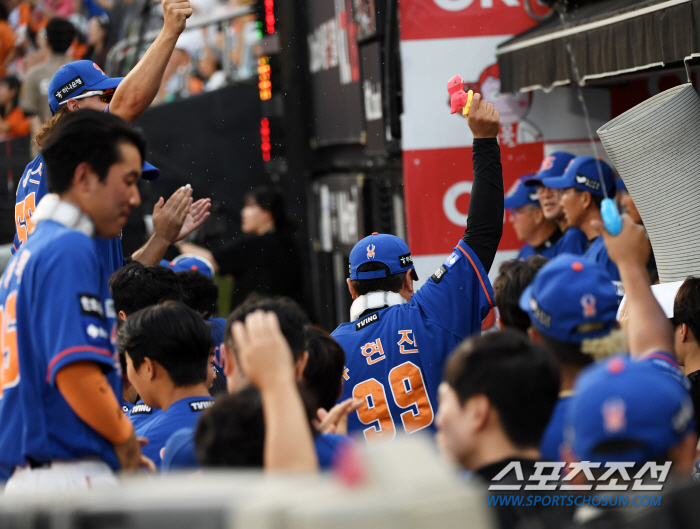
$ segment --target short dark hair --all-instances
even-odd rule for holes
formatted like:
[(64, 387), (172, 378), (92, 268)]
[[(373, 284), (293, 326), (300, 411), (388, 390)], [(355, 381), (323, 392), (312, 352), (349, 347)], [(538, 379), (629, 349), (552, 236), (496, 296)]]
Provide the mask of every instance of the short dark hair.
[(305, 388), (314, 394), (317, 406), (328, 410), (334, 406), (340, 396), (343, 383), (342, 375), (345, 363), (345, 354), (339, 343), (327, 332), (319, 327), (312, 325), (305, 326), (306, 346), (309, 356), (307, 364), (304, 370), (302, 379)]
[(674, 301), (674, 314), (672, 321), (674, 328), (684, 323), (689, 327), (696, 341), (700, 342), (700, 278), (689, 276), (682, 284), (676, 294)]
[(57, 17), (53, 17), (48, 23), (46, 27), (46, 35), (49, 46), (55, 53), (65, 53), (72, 43), (76, 35), (76, 30), (74, 25), (69, 21), (65, 19)]
[[(364, 295), (370, 292), (377, 291), (386, 291), (398, 293), (401, 289), (404, 283), (407, 272), (404, 272), (392, 275), (387, 275), (386, 277), (361, 280), (352, 280), (352, 285), (355, 292), (358, 296)], [(369, 262), (358, 266), (358, 272), (385, 271), (389, 274), (389, 268), (386, 264), (379, 262)]]
[(112, 165), (122, 160), (120, 145), (126, 143), (135, 146), (144, 160), (146, 142), (141, 132), (129, 125), (116, 115), (88, 109), (82, 109), (71, 113), (59, 121), (42, 144), (42, 154), (46, 164), (48, 191), (56, 193), (62, 193), (71, 187), (76, 167), (86, 161), (98, 176), (100, 181), (104, 181)]
[(519, 307), (519, 300), (524, 290), (530, 284), (541, 267), (549, 260), (545, 257), (540, 255), (532, 255), (525, 261), (516, 260), (504, 261), (499, 268), (499, 274), (493, 284), (495, 296), (495, 303), (498, 309), (501, 322), (506, 327), (526, 332), (530, 324), (530, 319), (528, 314)]
[(202, 315), (206, 319), (216, 313), (216, 305), (219, 293), (219, 289), (214, 281), (200, 272), (195, 270), (184, 270), (176, 273), (180, 283), (182, 294), (182, 301), (188, 306)]
[(194, 437), (197, 460), (205, 467), (263, 468), (265, 429), (261, 397), (259, 391), (250, 385), (236, 394), (223, 396), (217, 399), (214, 405), (203, 413), (198, 422)]
[(571, 343), (558, 340), (541, 332), (537, 331), (542, 341), (543, 347), (552, 353), (557, 361), (560, 365), (569, 366), (577, 368), (583, 368), (593, 363), (595, 359), (589, 354), (582, 352), (582, 343)]
[(182, 291), (179, 278), (172, 269), (158, 265), (150, 265), (146, 266), (136, 261), (132, 261), (112, 274), (109, 280), (109, 284), (114, 302), (116, 312), (124, 311), (128, 316), (141, 309), (169, 300), (178, 301), (182, 300)]
[(308, 317), (297, 303), (288, 297), (263, 297), (255, 295), (251, 295), (228, 316), (226, 323), (224, 337), (224, 343), (235, 352), (231, 329), (233, 323), (237, 321), (244, 322), (247, 315), (258, 310), (275, 313), (278, 318), (281, 331), (289, 345), (295, 361), (299, 359), (305, 350), (305, 337), (304, 328), (308, 321)]
[(176, 387), (188, 386), (206, 381), (208, 365), (213, 343), (209, 329), (200, 316), (181, 302), (169, 301), (162, 304), (148, 307), (132, 314), (121, 327), (118, 334), (118, 350), (120, 355), (128, 354), (135, 369), (139, 368), (146, 357), (158, 362), (167, 371), (170, 378)]
[(485, 395), (497, 411), (506, 435), (518, 448), (538, 447), (558, 398), (559, 386), (559, 374), (557, 366), (551, 354), (528, 340), (522, 333), (508, 330), (462, 341), (448, 360), (445, 372), (445, 380), (456, 393), (461, 406), (474, 395)]

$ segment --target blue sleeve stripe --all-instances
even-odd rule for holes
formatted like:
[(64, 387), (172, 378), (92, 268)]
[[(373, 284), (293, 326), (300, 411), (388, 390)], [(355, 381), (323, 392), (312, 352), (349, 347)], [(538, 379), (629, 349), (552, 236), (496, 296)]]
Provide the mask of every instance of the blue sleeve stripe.
[(483, 290), (486, 296), (490, 306), (493, 308), (493, 303), (490, 296), (487, 288), (476, 265), (469, 254), (459, 245), (456, 247), (459, 248), (462, 253), (467, 257), (471, 264), (481, 284)]
[(46, 383), (51, 383), (52, 377), (52, 371), (55, 365), (58, 361), (71, 354), (80, 353), (92, 353), (106, 356), (110, 359), (113, 357), (112, 352), (106, 349), (99, 348), (86, 345), (81, 345), (68, 348), (58, 353), (50, 362), (47, 371)]

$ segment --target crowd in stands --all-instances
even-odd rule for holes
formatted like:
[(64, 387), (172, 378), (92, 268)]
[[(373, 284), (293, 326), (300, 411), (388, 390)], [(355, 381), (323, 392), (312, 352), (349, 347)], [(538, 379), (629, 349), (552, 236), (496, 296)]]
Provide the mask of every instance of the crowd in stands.
[[(280, 190), (257, 187), (241, 199), (242, 237), (216, 253), (182, 242), (209, 217), (210, 199), (195, 200), (188, 185), (156, 203), (153, 212), (154, 232), (132, 256), (123, 256), (120, 233), (131, 211), (140, 205), (139, 178), (156, 179), (160, 171), (145, 161), (146, 139), (132, 125), (157, 96), (193, 8), (188, 0), (162, 0), (164, 27), (138, 65), (123, 79), (109, 77), (87, 59), (60, 66), (50, 79), (46, 103), (54, 113), (40, 126), (40, 154), (27, 166), (17, 195), (15, 252), (0, 281), (0, 327), (3, 350), (0, 365), (0, 476), (6, 495), (118, 486), (120, 474), (180, 471), (182, 480), (209, 468), (263, 469), (269, 472), (317, 473), (356, 462), (358, 444), (390, 443), (400, 436), (427, 435), (461, 475), (504, 496), (533, 487), (549, 500), (533, 504), (494, 503), (499, 527), (558, 527), (619, 519), (619, 510), (594, 507), (618, 505), (628, 490), (657, 491), (689, 481), (698, 471), (696, 410), (700, 410), (699, 281), (690, 277), (678, 290), (670, 318), (655, 299), (651, 246), (640, 216), (624, 214), (622, 231), (614, 237), (603, 227), (601, 201), (622, 189), (611, 166), (599, 159), (560, 152), (547, 156), (536, 174), (525, 176), (504, 194), (497, 110), (475, 93), (466, 121), (474, 140), (468, 225), (441, 267), (416, 291), (418, 277), (408, 245), (395, 235), (372, 233), (352, 247), (347, 285), (352, 301), (347, 319), (331, 334), (315, 325), (293, 297), (300, 296), (300, 266)], [(501, 264), (493, 288), (488, 277), (500, 242), (506, 208), (525, 246), (518, 259)], [(217, 316), (215, 272), (235, 276), (231, 314)], [(1, 81), (0, 108), (10, 117), (18, 84)], [(47, 35), (69, 41), (70, 23), (55, 17), (46, 26)], [(478, 335), (489, 311), (498, 310), (498, 330)], [(162, 259), (172, 245), (184, 252), (172, 262)], [(632, 214), (631, 197), (624, 195), (622, 204)], [(549, 512), (547, 505), (570, 506)]]

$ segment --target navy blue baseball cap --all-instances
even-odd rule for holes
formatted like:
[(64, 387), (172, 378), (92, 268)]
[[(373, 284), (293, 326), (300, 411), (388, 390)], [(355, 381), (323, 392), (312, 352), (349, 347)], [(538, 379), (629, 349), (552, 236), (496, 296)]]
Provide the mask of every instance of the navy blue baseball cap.
[(557, 151), (544, 158), (537, 173), (524, 181), (524, 184), (528, 186), (543, 185), (543, 178), (557, 177), (563, 175), (568, 165), (575, 157), (573, 154), (562, 151)]
[(61, 66), (51, 79), (48, 89), (48, 99), (52, 114), (58, 111), (59, 107), (70, 99), (86, 91), (115, 89), (124, 78), (109, 78), (98, 65), (88, 60), (81, 60), (70, 63)]
[(523, 182), (534, 175), (532, 173), (518, 178), (505, 195), (504, 206), (507, 209), (516, 209), (526, 205), (540, 206), (536, 190), (527, 187)]
[(589, 192), (594, 195), (605, 196), (600, 181), (600, 175), (602, 172), (603, 182), (608, 196), (612, 196), (615, 191), (615, 174), (612, 168), (605, 162), (590, 156), (581, 156), (573, 159), (568, 166), (562, 176), (556, 177), (542, 178), (542, 184), (547, 187), (554, 189), (560, 189), (575, 188)]
[[(573, 451), (580, 460), (605, 463), (609, 461), (623, 461), (641, 464), (664, 456), (689, 433), (694, 433), (694, 409), (689, 393), (679, 381), (645, 361), (634, 361), (627, 357), (616, 356), (587, 368), (576, 382), (573, 395), (565, 421), (565, 436)], [(604, 446), (615, 442), (629, 442), (629, 447), (621, 452), (610, 453)]]
[(561, 254), (543, 266), (521, 296), (519, 305), (529, 316), (533, 324), (542, 334), (563, 342), (572, 343), (580, 343), (585, 339), (597, 338), (607, 335), (615, 325), (618, 306), (618, 297), (610, 276), (603, 267), (572, 254)]
[[(410, 251), (407, 244), (400, 238), (389, 234), (379, 234), (375, 232), (359, 241), (353, 248), (350, 254), (350, 280), (361, 280), (382, 278), (401, 273), (411, 271), (411, 275), (414, 280), (418, 280)], [(389, 270), (358, 272), (358, 267), (369, 262), (383, 263)]]
[(615, 181), (616, 190), (617, 192), (622, 191), (626, 191), (627, 189), (622, 178), (618, 177)]

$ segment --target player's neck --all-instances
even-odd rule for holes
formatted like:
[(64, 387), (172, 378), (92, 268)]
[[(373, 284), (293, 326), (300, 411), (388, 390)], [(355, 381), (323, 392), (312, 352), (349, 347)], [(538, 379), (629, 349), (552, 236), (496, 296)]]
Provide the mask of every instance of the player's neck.
[(599, 236), (598, 230), (593, 226), (592, 221), (595, 220), (602, 220), (602, 218), (599, 210), (592, 206), (586, 214), (585, 220), (581, 223), (580, 229), (586, 234), (586, 236), (590, 242), (591, 241)]
[(481, 432), (483, 437), (476, 449), (462, 464), (468, 469), (474, 471), (494, 463), (508, 459), (536, 459), (540, 457), (540, 451), (536, 448), (517, 448), (501, 430), (489, 432)]
[(557, 231), (557, 227), (555, 223), (545, 220), (536, 230), (529, 239), (527, 243), (536, 248), (542, 244), (550, 238)]
[(173, 386), (163, 393), (161, 400), (161, 407), (163, 411), (166, 411), (171, 405), (180, 400), (195, 397), (208, 397), (211, 395), (203, 382), (197, 384), (177, 387)]

